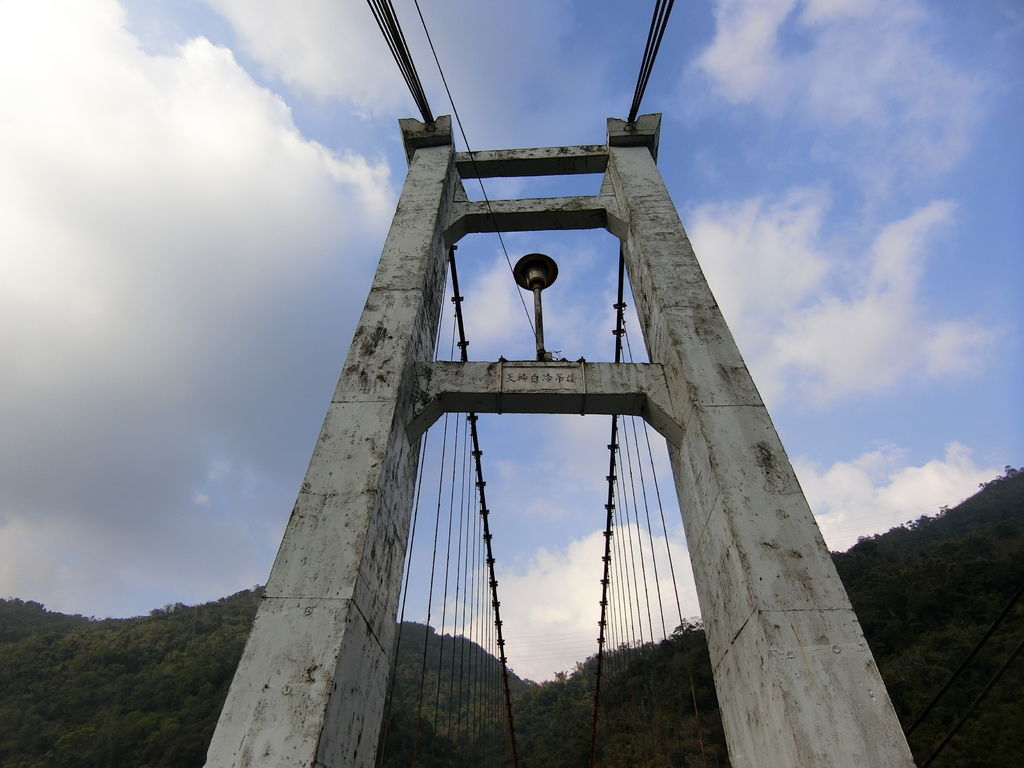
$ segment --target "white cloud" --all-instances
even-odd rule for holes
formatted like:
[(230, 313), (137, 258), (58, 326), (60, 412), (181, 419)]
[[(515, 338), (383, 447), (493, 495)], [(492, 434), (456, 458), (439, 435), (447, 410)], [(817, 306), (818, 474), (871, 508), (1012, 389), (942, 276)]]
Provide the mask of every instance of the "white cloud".
[[(716, 30), (714, 39), (697, 60), (696, 68), (708, 78), (715, 92), (730, 104), (751, 104), (776, 117), (789, 120), (797, 118), (819, 128), (842, 131), (843, 141), (819, 141), (814, 152), (848, 164), (869, 183), (885, 187), (898, 180), (901, 173), (940, 172), (949, 169), (964, 153), (979, 113), (982, 83), (953, 65), (930, 39), (930, 10), (915, 0), (720, 0), (715, 8)], [(828, 147), (841, 143), (843, 156)]]
[(207, 0), (208, 4), (230, 21), (238, 36), (242, 50), (265, 66), (270, 73), (292, 87), (322, 98), (336, 98), (349, 102), (364, 112), (373, 114), (390, 113), (410, 100), (404, 83), (368, 7), (364, 3), (307, 0), (297, 3), (282, 3), (271, 0)]
[[(0, 5), (0, 202), (1, 211), (0, 350), (7, 371), (0, 395), (0, 419), (7, 437), (0, 448), (0, 534), (5, 563), (0, 594), (16, 594), (68, 609), (115, 613), (147, 609), (151, 585), (189, 600), (219, 595), (225, 585), (211, 574), (235, 572), (233, 588), (258, 580), (243, 563), (257, 558), (264, 572), (289, 506), (342, 353), (374, 252), (358, 243), (383, 228), (392, 203), (387, 169), (356, 155), (334, 154), (298, 134), (284, 101), (254, 83), (228, 52), (199, 37), (164, 55), (148, 55), (125, 29), (124, 11), (114, 2), (27, 2)], [(29, 561), (40, 556), (33, 542), (46, 551), (52, 578), (33, 582)], [(76, 585), (91, 585), (87, 603), (70, 602), (83, 591)], [(132, 568), (148, 560), (153, 567), (144, 579)], [(291, 417), (282, 405), (302, 403)], [(325, 343), (341, 351), (322, 355)]]
[[(509, 664), (521, 676), (537, 680), (551, 679), (556, 672), (572, 670), (576, 662), (596, 653), (604, 540), (603, 531), (597, 530), (558, 549), (538, 548), (524, 568), (501, 570), (498, 575), (501, 591), (502, 618), (505, 623)], [(650, 640), (652, 620), (654, 640), (663, 638), (661, 616), (663, 611), (666, 632), (671, 633), (680, 620), (671, 578), (664, 535), (653, 537), (658, 574), (656, 582), (647, 532), (632, 525), (618, 527), (615, 534), (622, 542), (631, 542), (639, 589), (644, 588), (640, 562), (641, 535), (646, 566), (647, 595), (632, 592), (627, 597), (633, 606), (634, 637)], [(684, 619), (699, 614), (687, 552), (681, 543), (673, 540), (670, 545)], [(617, 624), (608, 630), (612, 639), (618, 634), (629, 635), (628, 624)], [(628, 544), (621, 552), (627, 563), (630, 556)], [(660, 590), (663, 607), (660, 612), (656, 601)], [(615, 583), (618, 570), (614, 566), (610, 576)], [(619, 593), (612, 590), (610, 600), (614, 601)], [(648, 620), (648, 598), (651, 615)], [(628, 577), (618, 582), (633, 581)]]
[(495, 359), (499, 354), (511, 359), (518, 357), (510, 350), (530, 348), (523, 343), (531, 341), (532, 337), (521, 302), (518, 296), (519, 289), (504, 258), (499, 256), (492, 260), (490, 267), (461, 282), (460, 288), (466, 297), (463, 308), (467, 326), (470, 331), (470, 355), (472, 359)]
[(832, 550), (845, 550), (857, 541), (858, 537), (879, 533), (924, 515), (935, 515), (942, 506), (953, 506), (976, 492), (980, 483), (989, 481), (1000, 473), (1000, 468), (977, 466), (964, 446), (954, 442), (948, 445), (943, 459), (933, 459), (919, 466), (906, 465), (902, 451), (890, 444), (849, 461), (841, 461), (824, 470), (804, 459), (795, 461), (794, 465), (806, 496), (816, 516), (826, 542)]
[(799, 189), (772, 203), (761, 198), (696, 208), (689, 228), (711, 286), (767, 400), (785, 397), (824, 404), (848, 395), (889, 389), (913, 376), (970, 375), (995, 338), (995, 331), (970, 318), (954, 319), (936, 318), (921, 296), (920, 286), (928, 250), (940, 231), (951, 224), (956, 208), (948, 201), (935, 201), (880, 229), (862, 256), (849, 243), (824, 241), (820, 228), (827, 204), (822, 195)]
[(756, 344), (760, 345), (767, 340), (762, 334), (770, 325), (773, 318), (802, 303), (821, 288), (829, 269), (829, 263), (819, 241), (822, 221), (828, 206), (827, 194), (812, 189), (797, 189), (773, 201), (759, 196), (735, 203), (699, 206), (692, 214), (689, 229), (717, 300), (729, 319), (742, 325), (744, 335), (757, 335)]
[(702, 53), (698, 61), (699, 66), (710, 75), (724, 97), (734, 103), (758, 99), (763, 92), (778, 92), (784, 78), (783, 63), (779, 59), (777, 36), (781, 25), (794, 8), (796, 0), (773, 0), (753, 3), (742, 0), (721, 0), (716, 7), (716, 35), (710, 46)]

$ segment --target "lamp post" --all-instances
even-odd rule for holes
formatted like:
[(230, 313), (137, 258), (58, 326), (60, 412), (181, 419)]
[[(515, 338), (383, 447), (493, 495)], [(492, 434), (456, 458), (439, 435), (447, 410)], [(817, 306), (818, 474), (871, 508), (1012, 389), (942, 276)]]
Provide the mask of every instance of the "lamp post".
[(521, 288), (532, 291), (534, 299), (536, 350), (536, 360), (541, 361), (551, 360), (551, 354), (545, 350), (543, 332), (543, 326), (541, 292), (556, 280), (558, 273), (558, 268), (554, 260), (545, 254), (537, 253), (531, 253), (520, 258), (513, 269), (513, 273), (517, 283)]

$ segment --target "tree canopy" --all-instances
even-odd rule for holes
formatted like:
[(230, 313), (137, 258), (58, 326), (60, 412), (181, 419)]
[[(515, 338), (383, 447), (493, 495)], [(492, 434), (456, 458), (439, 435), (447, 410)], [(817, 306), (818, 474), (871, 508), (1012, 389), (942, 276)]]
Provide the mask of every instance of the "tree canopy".
[[(200, 766), (262, 593), (258, 587), (201, 606), (170, 605), (139, 618), (99, 620), (50, 612), (38, 603), (16, 599), (0, 600), (0, 765), (12, 768), (108, 767), (187, 768)], [(834, 557), (904, 727), (908, 727), (973, 648), (1024, 581), (1024, 471), (1010, 467), (964, 503), (865, 539)], [(686, 624), (660, 643), (609, 653), (598, 744), (602, 766), (729, 766), (703, 630), (699, 624)], [(407, 765), (414, 750), (419, 766), (504, 765), (507, 741), (500, 709), (452, 691), (465, 689), (437, 683), (476, 673), (492, 679), (499, 662), (473, 642), (409, 622), (402, 629), (382, 761), (385, 766)], [(585, 765), (589, 757), (596, 661), (591, 657), (552, 681), (539, 684), (511, 678), (520, 765), (556, 768)], [(986, 768), (1024, 765), (1018, 725), (1024, 721), (1024, 665), (1017, 659), (933, 765), (939, 767)], [(1018, 603), (909, 738), (918, 761), (927, 757), (1009, 656), (1024, 633), (1024, 608)]]

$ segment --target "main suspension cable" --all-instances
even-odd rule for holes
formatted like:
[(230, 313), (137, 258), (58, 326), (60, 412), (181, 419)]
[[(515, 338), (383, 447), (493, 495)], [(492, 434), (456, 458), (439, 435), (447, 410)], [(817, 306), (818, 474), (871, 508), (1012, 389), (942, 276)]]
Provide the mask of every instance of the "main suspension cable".
[(394, 58), (424, 121), (433, 124), (434, 119), (404, 35), (393, 6), (391, 0), (366, 0)]
[(631, 123), (635, 122), (650, 76), (654, 63), (662, 41), (674, 0), (656, 0), (650, 27), (630, 109), (627, 122)]

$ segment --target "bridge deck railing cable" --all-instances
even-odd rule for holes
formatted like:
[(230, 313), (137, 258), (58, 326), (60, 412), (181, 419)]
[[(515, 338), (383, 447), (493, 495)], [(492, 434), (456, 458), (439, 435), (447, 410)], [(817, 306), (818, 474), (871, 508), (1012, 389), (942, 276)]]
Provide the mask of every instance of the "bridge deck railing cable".
[[(445, 476), (445, 458), (447, 453), (449, 426), (449, 415), (446, 413), (443, 424), (441, 454), (441, 461), (439, 467), (431, 563), (428, 587), (426, 623), (427, 631), (425, 635), (420, 670), (415, 733), (412, 750), (411, 765), (415, 766), (422, 733), (424, 695), (429, 643), (429, 631), (432, 615), (434, 587), (437, 564), (437, 548), (439, 537), (443, 491)], [(435, 706), (435, 731), (436, 729), (436, 704)], [(440, 677), (440, 667), (438, 667), (438, 677)], [(455, 448), (453, 444), (453, 457)]]
[[(395, 663), (392, 667), (386, 702), (381, 735), (378, 742), (377, 765), (382, 764), (388, 744), (396, 686), (398, 677), (397, 662), (402, 643), (410, 581), (410, 576), (413, 566), (413, 556), (422, 498), (423, 481), (425, 476), (424, 468), (431, 432), (427, 431), (421, 438), (417, 475), (406, 560), (404, 568), (398, 625), (393, 650), (393, 658)], [(440, 330), (443, 319), (439, 317), (436, 329), (434, 355), (439, 353), (442, 335)]]
[[(417, 483), (414, 498), (408, 550), (403, 576), (403, 586), (396, 638), (393, 648), (393, 658), (397, 661), (400, 650), (408, 598), (409, 574), (412, 563), (412, 554), (415, 543), (415, 536), (422, 489), (423, 469), (429, 432), (421, 436), (419, 463), (417, 475)], [(391, 723), (397, 677), (397, 668), (393, 665), (386, 700), (385, 711), (382, 720), (382, 731), (378, 744), (376, 764), (381, 765), (387, 745)]]

